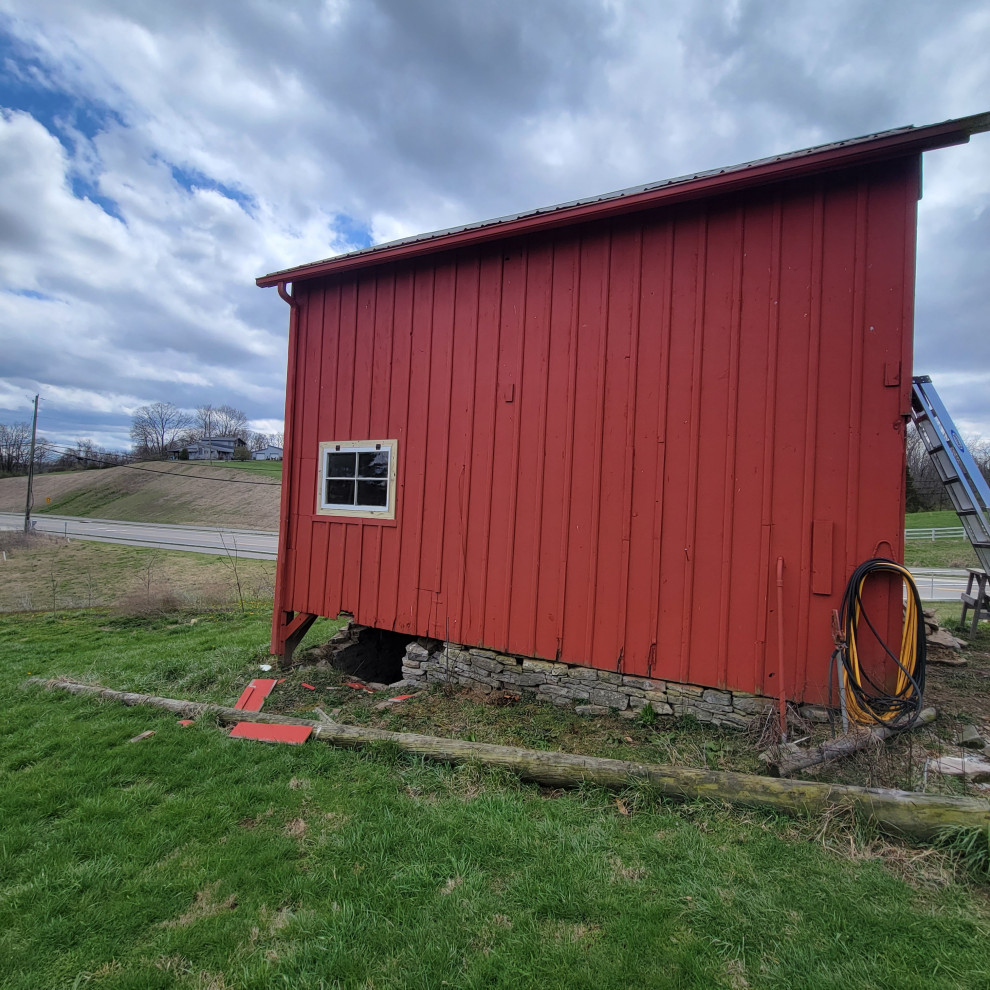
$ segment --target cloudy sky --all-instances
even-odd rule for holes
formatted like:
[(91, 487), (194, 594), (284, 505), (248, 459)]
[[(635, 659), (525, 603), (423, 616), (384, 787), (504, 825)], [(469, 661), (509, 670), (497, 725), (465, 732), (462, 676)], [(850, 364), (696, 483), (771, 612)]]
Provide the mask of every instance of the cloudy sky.
[[(0, 423), (29, 419), (32, 394), (42, 393), (41, 431), (62, 443), (85, 437), (109, 448), (125, 448), (133, 408), (163, 398), (186, 408), (226, 402), (244, 409), (258, 431), (281, 429), (288, 310), (274, 291), (255, 288), (255, 276), (381, 241), (908, 124), (918, 125), (990, 110), (990, 5), (984, 0), (833, 0), (828, 5), (788, 0), (244, 0), (0, 0)], [(916, 372), (931, 374), (963, 429), (990, 435), (990, 133), (963, 146), (927, 154), (919, 230)]]

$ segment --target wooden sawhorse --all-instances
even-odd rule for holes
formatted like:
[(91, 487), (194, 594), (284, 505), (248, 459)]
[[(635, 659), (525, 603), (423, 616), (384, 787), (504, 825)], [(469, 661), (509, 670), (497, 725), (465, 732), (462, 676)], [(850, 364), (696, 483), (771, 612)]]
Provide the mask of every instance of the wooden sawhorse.
[[(981, 619), (990, 619), (990, 578), (985, 570), (978, 568), (967, 568), (969, 576), (966, 592), (961, 594), (962, 610), (960, 625), (965, 626), (967, 611), (973, 609), (973, 614), (970, 633), (971, 637), (976, 634), (978, 624)], [(976, 583), (976, 595), (972, 593)]]

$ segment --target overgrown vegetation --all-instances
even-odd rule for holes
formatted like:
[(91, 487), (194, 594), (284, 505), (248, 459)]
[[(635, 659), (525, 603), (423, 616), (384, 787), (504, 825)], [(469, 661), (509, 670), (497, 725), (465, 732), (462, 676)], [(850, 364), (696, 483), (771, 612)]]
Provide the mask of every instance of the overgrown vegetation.
[(275, 562), (240, 557), (233, 540), (225, 556), (145, 549), (106, 543), (73, 540), (69, 542), (53, 537), (0, 529), (0, 612), (47, 611), (54, 614), (64, 610), (107, 606), (126, 614), (157, 614), (185, 606), (212, 607), (238, 602), (242, 608), (259, 605), (270, 608), (274, 582)]

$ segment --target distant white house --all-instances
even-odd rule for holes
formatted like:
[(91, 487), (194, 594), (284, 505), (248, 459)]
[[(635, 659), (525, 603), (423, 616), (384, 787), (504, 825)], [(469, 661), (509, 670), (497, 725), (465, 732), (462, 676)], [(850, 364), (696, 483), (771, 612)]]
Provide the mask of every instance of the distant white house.
[(261, 449), (252, 452), (252, 459), (256, 460), (275, 461), (281, 461), (283, 458), (283, 448), (269, 445)]
[(232, 436), (222, 436), (203, 439), (180, 445), (173, 445), (169, 452), (169, 459), (175, 460), (182, 459), (182, 451), (187, 451), (189, 460), (200, 460), (229, 461), (234, 459), (234, 448), (247, 446), (243, 438)]

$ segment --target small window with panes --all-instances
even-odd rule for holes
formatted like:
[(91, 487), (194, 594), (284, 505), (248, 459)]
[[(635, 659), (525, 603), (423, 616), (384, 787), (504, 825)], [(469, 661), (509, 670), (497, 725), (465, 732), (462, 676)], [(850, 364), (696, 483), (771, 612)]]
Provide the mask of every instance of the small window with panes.
[(318, 512), (322, 514), (338, 514), (368, 518), (395, 518), (395, 440), (389, 441), (351, 441), (327, 442), (320, 445), (320, 467)]

